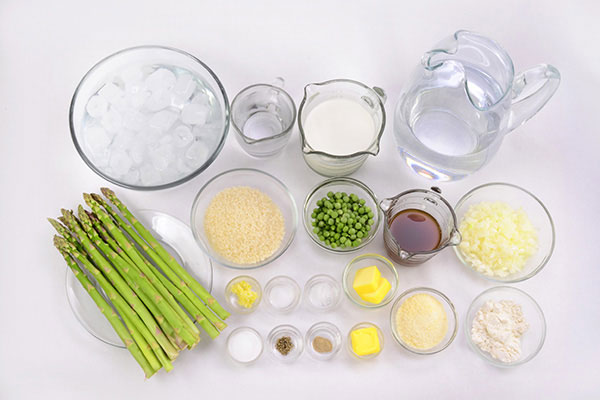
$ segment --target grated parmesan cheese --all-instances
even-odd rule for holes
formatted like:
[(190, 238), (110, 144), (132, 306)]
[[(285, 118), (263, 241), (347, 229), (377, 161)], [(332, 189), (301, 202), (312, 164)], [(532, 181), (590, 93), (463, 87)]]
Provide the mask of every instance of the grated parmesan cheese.
[(523, 209), (516, 210), (506, 203), (500, 202), (482, 202), (470, 207), (463, 217), (459, 229), (463, 239), (458, 248), (466, 261), (477, 271), (485, 275), (502, 278), (521, 271), (525, 266), (527, 261), (537, 250), (537, 232)]
[(263, 261), (269, 257), (279, 248), (285, 233), (285, 227), (284, 218), (280, 209), (269, 196), (257, 189), (243, 186), (237, 186), (222, 190), (210, 202), (206, 210), (204, 220), (204, 229), (208, 240), (211, 246), (216, 252), (229, 261), (239, 264), (253, 264)]
[(445, 338), (448, 328), (448, 322), (446, 313), (442, 304), (434, 296), (424, 293), (419, 293), (410, 297), (404, 301), (398, 310), (396, 316), (396, 327), (399, 335), (403, 342), (416, 349), (423, 350), (427, 350), (432, 348), (439, 344)]

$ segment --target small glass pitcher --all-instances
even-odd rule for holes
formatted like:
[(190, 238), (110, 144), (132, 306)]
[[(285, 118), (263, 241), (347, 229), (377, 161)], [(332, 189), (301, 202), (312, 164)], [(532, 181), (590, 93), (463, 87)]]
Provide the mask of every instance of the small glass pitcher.
[[(301, 137), (303, 156), (305, 161), (309, 167), (319, 174), (328, 177), (346, 176), (358, 170), (366, 160), (369, 155), (377, 155), (379, 151), (379, 143), (386, 124), (386, 115), (384, 105), (386, 98), (385, 92), (379, 87), (371, 88), (360, 82), (346, 79), (336, 79), (319, 83), (312, 83), (305, 86), (304, 91), (304, 97), (299, 107), (298, 122)], [(307, 142), (303, 127), (309, 114), (317, 105), (333, 98), (344, 98), (358, 102), (372, 115), (375, 125), (374, 140), (366, 150), (347, 155), (337, 155), (315, 150)]]
[[(431, 190), (417, 189), (406, 191), (391, 198), (383, 199), (378, 205), (384, 213), (384, 243), (389, 256), (398, 263), (411, 266), (425, 262), (447, 247), (459, 245), (462, 239), (458, 229), (456, 216), (452, 207), (441, 195), (441, 189), (432, 186)], [(435, 219), (440, 229), (441, 237), (438, 246), (434, 249), (429, 251), (413, 252), (402, 249), (393, 236), (390, 230), (391, 223), (396, 215), (402, 211), (408, 209), (419, 210), (425, 212)]]
[(541, 64), (515, 76), (513, 63), (507, 52), (494, 41), (479, 34), (466, 31), (459, 31), (439, 44), (434, 49), (424, 54), (419, 65), (401, 92), (395, 113), (394, 132), (399, 151), (410, 168), (419, 174), (430, 179), (444, 181), (460, 179), (482, 168), (497, 151), (505, 134), (518, 127), (538, 112), (554, 94), (560, 84), (560, 73), (551, 65)]

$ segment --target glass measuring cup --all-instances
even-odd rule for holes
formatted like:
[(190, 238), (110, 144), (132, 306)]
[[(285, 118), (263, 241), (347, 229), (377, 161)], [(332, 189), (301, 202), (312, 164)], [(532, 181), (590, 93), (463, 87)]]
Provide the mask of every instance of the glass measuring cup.
[[(377, 155), (379, 151), (379, 143), (386, 124), (386, 116), (384, 105), (386, 98), (385, 92), (379, 87), (371, 88), (360, 82), (346, 79), (336, 79), (318, 83), (312, 83), (305, 86), (303, 99), (299, 107), (298, 122), (301, 137), (303, 156), (305, 161), (309, 167), (319, 174), (329, 177), (345, 176), (355, 172), (366, 160), (369, 155)], [(324, 102), (333, 99), (347, 99), (357, 103), (367, 110), (373, 119), (374, 125), (373, 140), (370, 145), (362, 151), (341, 155), (329, 153), (315, 149), (311, 146), (306, 137), (305, 126), (308, 115), (319, 105)]]
[(284, 82), (282, 78), (278, 78), (274, 84), (256, 84), (247, 87), (237, 94), (232, 103), (231, 110), (232, 125), (236, 134), (236, 138), (241, 147), (250, 155), (256, 157), (268, 157), (276, 154), (283, 149), (289, 140), (296, 117), (296, 107), (290, 95), (282, 89)]
[[(441, 195), (441, 189), (432, 186), (431, 190), (417, 189), (406, 191), (391, 198), (383, 199), (379, 205), (384, 214), (384, 242), (388, 255), (395, 261), (404, 265), (413, 265), (420, 264), (430, 259), (446, 247), (459, 245), (462, 239), (458, 229), (456, 216), (452, 207)], [(407, 209), (419, 210), (425, 212), (435, 219), (440, 229), (441, 237), (438, 245), (435, 249), (428, 251), (409, 251), (402, 249), (391, 233), (390, 226), (395, 216), (402, 211)]]
[(403, 88), (395, 111), (394, 132), (399, 152), (409, 167), (420, 175), (433, 180), (445, 181), (461, 179), (483, 167), (497, 152), (505, 135), (521, 125), (536, 114), (554, 94), (560, 84), (560, 73), (552, 65), (540, 64), (515, 76), (513, 63), (507, 52), (496, 42), (479, 34), (462, 30), (442, 41), (431, 50), (425, 53), (413, 74)]

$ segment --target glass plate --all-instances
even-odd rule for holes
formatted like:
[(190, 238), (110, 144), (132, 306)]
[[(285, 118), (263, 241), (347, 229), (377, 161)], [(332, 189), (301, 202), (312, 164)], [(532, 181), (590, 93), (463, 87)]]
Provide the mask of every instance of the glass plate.
[[(152, 232), (155, 237), (176, 260), (200, 283), (210, 292), (212, 288), (213, 278), (212, 264), (209, 258), (197, 245), (191, 231), (187, 225), (176, 218), (164, 213), (152, 210), (139, 210), (134, 213), (143, 224)], [(117, 347), (124, 348), (123, 343), (91, 298), (70, 270), (67, 267), (66, 280), (66, 290), (69, 303), (77, 319), (88, 332), (98, 339), (106, 343)]]

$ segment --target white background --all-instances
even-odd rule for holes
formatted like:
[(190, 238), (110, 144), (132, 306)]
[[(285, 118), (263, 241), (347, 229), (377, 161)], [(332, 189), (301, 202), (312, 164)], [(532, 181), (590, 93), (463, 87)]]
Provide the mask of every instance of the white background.
[[(598, 368), (600, 320), (598, 247), (600, 155), (598, 94), (600, 90), (599, 7), (594, 1), (542, 2), (505, 1), (486, 4), (480, 1), (341, 2), (270, 1), (234, 2), (116, 1), (0, 1), (0, 274), (0, 399), (66, 398), (276, 398), (406, 398), (590, 398), (599, 396)], [(419, 268), (399, 268), (400, 290), (425, 284), (445, 292), (455, 303), (461, 323), (457, 340), (439, 355), (420, 357), (410, 355), (392, 340), (388, 322), (389, 306), (379, 311), (364, 311), (346, 302), (336, 314), (312, 315), (302, 308), (288, 317), (274, 317), (261, 310), (247, 317), (230, 317), (230, 326), (251, 325), (265, 336), (274, 325), (288, 321), (304, 331), (317, 320), (334, 321), (345, 334), (354, 323), (368, 319), (383, 326), (386, 341), (383, 353), (374, 362), (358, 362), (345, 353), (328, 363), (315, 362), (306, 354), (293, 365), (280, 365), (264, 354), (257, 364), (244, 369), (230, 364), (224, 353), (224, 337), (182, 355), (169, 375), (162, 372), (147, 382), (128, 352), (98, 342), (79, 325), (68, 306), (64, 288), (65, 266), (51, 244), (52, 229), (44, 217), (56, 216), (60, 207), (76, 207), (83, 191), (95, 191), (106, 183), (88, 168), (75, 151), (68, 131), (68, 106), (77, 81), (99, 59), (122, 48), (143, 44), (162, 44), (186, 50), (206, 62), (222, 80), (230, 99), (243, 87), (284, 75), (290, 93), (298, 105), (305, 84), (343, 76), (387, 89), (390, 117), (402, 84), (425, 51), (442, 38), (461, 28), (482, 32), (500, 42), (512, 56), (518, 71), (543, 61), (555, 65), (563, 75), (559, 91), (538, 116), (507, 137), (499, 153), (487, 167), (462, 181), (440, 185), (451, 204), (473, 186), (492, 181), (508, 181), (529, 189), (544, 201), (555, 219), (557, 238), (555, 254), (540, 275), (516, 286), (529, 292), (545, 310), (548, 326), (547, 342), (538, 357), (523, 366), (509, 370), (490, 367), (468, 348), (462, 325), (469, 302), (491, 284), (475, 276), (458, 262), (449, 250)], [(233, 167), (256, 167), (274, 174), (288, 184), (300, 208), (306, 192), (321, 179), (303, 163), (296, 129), (282, 156), (262, 162), (243, 153), (231, 134), (221, 155), (204, 173), (178, 188), (152, 193), (116, 190), (132, 208), (154, 208), (186, 220), (196, 191), (213, 175)], [(290, 274), (302, 285), (311, 275), (324, 272), (339, 276), (350, 256), (328, 255), (315, 246), (301, 228), (289, 250), (274, 263), (251, 273), (263, 283), (276, 274)], [(397, 155), (390, 122), (383, 137), (380, 155), (371, 159), (353, 176), (368, 183), (381, 199), (414, 187), (428, 187), (430, 183), (410, 172)], [(215, 266), (215, 294), (221, 299), (224, 285), (236, 272)], [(384, 252), (380, 235), (366, 250)]]

